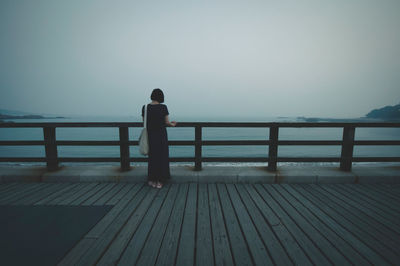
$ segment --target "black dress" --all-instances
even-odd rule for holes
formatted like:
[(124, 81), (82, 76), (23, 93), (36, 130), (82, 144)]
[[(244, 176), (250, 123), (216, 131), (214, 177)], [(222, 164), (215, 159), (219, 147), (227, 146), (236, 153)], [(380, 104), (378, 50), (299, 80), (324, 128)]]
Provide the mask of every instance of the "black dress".
[[(165, 118), (169, 113), (166, 105), (162, 104), (147, 104), (147, 127), (149, 144), (148, 165), (148, 179), (151, 181), (157, 181), (164, 182), (170, 178), (169, 155), (168, 140), (166, 126), (165, 122)], [(142, 108), (142, 116), (144, 116), (144, 105)]]

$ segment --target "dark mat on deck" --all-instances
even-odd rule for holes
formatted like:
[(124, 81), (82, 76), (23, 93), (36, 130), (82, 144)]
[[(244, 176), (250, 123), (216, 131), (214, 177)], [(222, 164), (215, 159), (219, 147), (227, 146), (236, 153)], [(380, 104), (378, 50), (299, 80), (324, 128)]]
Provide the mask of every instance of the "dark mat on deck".
[(54, 265), (61, 260), (72, 247), (114, 206), (63, 206), (0, 206), (0, 265)]

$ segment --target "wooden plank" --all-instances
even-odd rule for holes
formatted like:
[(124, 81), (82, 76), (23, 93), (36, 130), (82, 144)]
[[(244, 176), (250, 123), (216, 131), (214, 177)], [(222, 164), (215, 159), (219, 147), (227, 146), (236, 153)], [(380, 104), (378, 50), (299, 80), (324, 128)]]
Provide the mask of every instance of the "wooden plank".
[[(160, 189), (151, 205), (147, 206), (147, 210), (142, 219), (134, 219), (133, 224), (135, 226), (125, 226), (118, 237), (118, 240), (127, 235), (126, 239), (129, 241), (120, 242), (121, 241), (116, 242), (114, 241), (109, 248), (100, 261), (98, 265), (111, 265), (107, 262), (111, 262), (113, 263), (118, 262), (119, 265), (134, 265), (140, 254), (142, 248), (161, 208), (170, 189), (170, 185), (167, 185)], [(126, 242), (128, 242), (125, 249), (124, 248)], [(129, 235), (125, 233), (129, 231)], [(135, 229), (137, 230), (132, 230), (131, 228)]]
[(218, 194), (217, 189), (215, 184), (208, 184), (208, 189), (209, 203), (211, 223), (211, 227), (213, 234), (213, 242), (215, 261), (215, 265), (234, 265), (231, 251), (229, 237), (226, 230), (225, 225), (224, 219), (222, 215), (222, 211)]
[(391, 187), (387, 187), (386, 185), (382, 184), (376, 185), (378, 184), (359, 184), (361, 188), (365, 189), (369, 191), (374, 191), (380, 193), (384, 192), (387, 198), (390, 198), (391, 200), (395, 200), (397, 203), (400, 199), (400, 191)]
[(83, 238), (72, 248), (60, 262), (58, 262), (57, 266), (65, 266), (76, 265), (77, 262), (83, 255), (84, 257), (87, 250), (96, 243), (97, 239), (93, 238)]
[[(265, 188), (287, 213), (293, 220), (302, 230), (313, 243), (318, 246), (319, 250), (324, 254), (326, 258), (332, 262), (337, 263), (341, 265), (349, 265), (350, 263), (344, 255), (338, 251), (336, 247), (322, 234), (322, 228), (318, 228), (318, 225), (314, 225), (315, 220), (311, 219), (311, 217), (306, 217), (302, 215), (300, 211), (291, 205), (288, 200), (279, 193), (280, 189), (280, 185), (264, 185)], [(320, 223), (319, 226), (323, 226)]]
[[(316, 228), (318, 228), (321, 233), (327, 239), (354, 265), (366, 265), (370, 263), (358, 253), (357, 249), (352, 247), (360, 245), (360, 241), (322, 211), (315, 206), (311, 202), (289, 186), (290, 185), (282, 185), (278, 187), (275, 187), (284, 198), (300, 213)], [(334, 260), (334, 264), (338, 262)], [(349, 243), (344, 240), (345, 238)]]
[(88, 191), (84, 193), (80, 196), (70, 203), (68, 204), (71, 205), (76, 205), (74, 206), (80, 205), (85, 201), (94, 195), (100, 190), (104, 188), (104, 187), (108, 185), (105, 183), (97, 183), (99, 184), (95, 186)]
[(388, 188), (383, 184), (378, 185), (380, 186), (373, 186), (366, 184), (360, 184), (360, 188), (361, 188), (367, 191), (371, 191), (382, 194), (387, 198), (391, 200), (392, 201), (396, 201), (394, 202), (399, 203), (400, 201), (400, 190), (398, 190), (394, 188)]
[(242, 231), (243, 232), (250, 251), (255, 264), (258, 265), (272, 265), (273, 263), (271, 256), (262, 241), (244, 205), (241, 200), (235, 187), (233, 184), (227, 184), (226, 187), (236, 214), (238, 218)]
[(189, 187), (182, 225), (176, 260), (176, 265), (180, 266), (189, 265), (194, 265), (195, 259), (195, 244), (197, 212), (197, 195), (198, 185), (193, 183)]
[(345, 185), (337, 184), (337, 188), (342, 191), (348, 193), (352, 195), (352, 197), (357, 197), (359, 200), (364, 202), (370, 206), (373, 206), (373, 208), (378, 208), (384, 212), (388, 215), (398, 219), (400, 218), (400, 208), (399, 201), (394, 201), (389, 198), (387, 198), (383, 192), (379, 193), (372, 191), (368, 191), (359, 187), (358, 185)]
[[(133, 186), (128, 186), (131, 188), (118, 203), (111, 210), (87, 235), (88, 238), (99, 238), (108, 230), (114, 230), (109, 228), (111, 226), (115, 228), (119, 228), (118, 223), (122, 226), (124, 223), (130, 216), (135, 209), (143, 200), (147, 201), (151, 199), (152, 192), (149, 193), (149, 188), (141, 184), (137, 184)], [(145, 196), (147, 192), (149, 195)]]
[(274, 233), (272, 229), (270, 224), (266, 221), (252, 201), (249, 196), (247, 190), (243, 187), (248, 185), (236, 184), (235, 186), (244, 205), (246, 207), (251, 219), (257, 230), (265, 246), (271, 255), (275, 265), (293, 265), (293, 263), (286, 252), (279, 240)]
[(158, 254), (161, 246), (168, 223), (170, 219), (174, 220), (176, 218), (171, 216), (172, 210), (176, 200), (179, 189), (179, 185), (177, 184), (172, 185), (163, 205), (162, 206), (158, 214), (145, 243), (141, 251), (140, 255), (135, 264), (140, 265), (154, 265), (157, 259)]
[(64, 183), (65, 185), (65, 187), (54, 193), (50, 195), (49, 195), (42, 199), (34, 203), (34, 205), (43, 205), (48, 203), (60, 196), (68, 191), (73, 189), (79, 185), (79, 183)]
[[(379, 184), (379, 186), (381, 189), (385, 189), (386, 191), (390, 192), (396, 196), (397, 197), (399, 197), (400, 195), (400, 184), (392, 183), (394, 184)], [(372, 184), (364, 184), (366, 185), (373, 186)]]
[(45, 194), (48, 189), (51, 188), (52, 184), (50, 183), (40, 183), (41, 185), (37, 189), (33, 190), (30, 191), (29, 194), (23, 195), (17, 199), (11, 202), (8, 203), (15, 205), (17, 201), (18, 202), (22, 204), (22, 203), (26, 202), (26, 200), (34, 198), (39, 195), (39, 196)]
[(11, 195), (0, 200), (0, 204), (9, 204), (21, 198), (26, 197), (37, 191), (42, 189), (48, 185), (46, 184), (40, 183), (36, 183), (34, 184), (30, 184), (26, 187), (22, 189), (17, 191)]
[(111, 190), (118, 184), (115, 183), (109, 183), (105, 186), (97, 193), (84, 201), (81, 205), (84, 206), (88, 206), (93, 204), (106, 194)]
[(382, 243), (385, 243), (386, 247), (390, 249), (391, 247), (400, 245), (400, 239), (395, 232), (382, 225), (379, 220), (373, 219), (365, 213), (358, 209), (358, 208), (351, 205), (346, 201), (345, 202), (342, 198), (338, 198), (326, 191), (320, 187), (314, 187), (314, 189), (310, 186), (304, 186), (308, 189), (311, 189), (311, 193), (320, 194), (323, 199), (329, 199), (328, 204), (332, 204), (334, 209), (340, 211), (339, 214), (344, 214), (343, 217), (347, 219), (362, 230), (369, 235)]
[(281, 220), (277, 215), (264, 201), (252, 185), (246, 185), (245, 188), (247, 189), (248, 193), (255, 204), (263, 216), (265, 220), (269, 223), (282, 244), (285, 248), (287, 252), (294, 262), (301, 265), (312, 265), (311, 262), (295, 239), (288, 230)]
[(170, 265), (174, 265), (176, 260), (176, 255), (178, 251), (179, 239), (183, 220), (185, 207), (187, 198), (189, 185), (187, 184), (181, 184), (179, 193), (178, 193), (174, 208), (173, 209), (170, 220), (163, 239), (155, 265), (163, 265), (167, 266)]
[(64, 193), (57, 195), (59, 196), (55, 198), (48, 202), (47, 201), (47, 205), (56, 205), (65, 200), (68, 199), (83, 188), (87, 186), (89, 184), (87, 183), (78, 183), (78, 185), (69, 190)]
[(381, 221), (359, 209), (358, 206), (351, 205), (348, 200), (346, 200), (339, 196), (339, 199), (336, 194), (332, 194), (325, 190), (321, 188), (317, 187), (319, 193), (323, 194), (323, 197), (329, 198), (333, 202), (341, 209), (345, 209), (348, 213), (346, 216), (350, 217), (354, 217), (354, 224), (364, 224), (360, 229), (369, 228), (365, 231), (372, 234), (371, 237), (379, 236), (379, 239), (385, 239), (384, 243), (389, 243), (388, 247), (395, 245), (396, 246), (400, 244), (400, 239), (397, 233), (382, 224)]
[(64, 199), (58, 203), (61, 205), (71, 205), (72, 202), (83, 195), (87, 193), (95, 187), (99, 185), (99, 183), (87, 183), (85, 186), (76, 193), (65, 199)]
[(143, 187), (142, 183), (134, 186), (130, 186), (131, 190), (120, 200), (118, 204), (113, 207), (85, 236), (78, 244), (74, 246), (62, 260), (59, 265), (66, 265), (64, 266), (75, 265), (86, 265), (91, 265), (95, 264), (109, 244), (121, 229), (129, 217), (132, 213), (132, 207), (134, 210), (141, 201), (148, 191), (148, 187)]
[(41, 190), (31, 194), (31, 195), (18, 200), (12, 203), (12, 204), (17, 205), (19, 204), (24, 205), (30, 205), (52, 194), (60, 189), (60, 188), (65, 187), (65, 185), (61, 183), (52, 183), (48, 186), (46, 187)]
[[(380, 184), (380, 186), (387, 190), (387, 191), (392, 193), (393, 194), (397, 197), (400, 195), (400, 184), (396, 184), (394, 183), (392, 184)], [(367, 185), (366, 183), (365, 185)]]
[(124, 192), (129, 190), (131, 185), (133, 184), (126, 183), (122, 183), (123, 187), (120, 191), (111, 198), (109, 198), (111, 199), (104, 204), (109, 205), (114, 205), (118, 203), (124, 196)]
[[(318, 207), (338, 223), (342, 225), (345, 229), (359, 239), (361, 243), (358, 243), (355, 247), (361, 254), (373, 264), (378, 265), (382, 265), (387, 264), (386, 258), (395, 258), (396, 255), (391, 250), (384, 246), (382, 242), (373, 237), (376, 231), (369, 232), (373, 235), (372, 236), (363, 231), (360, 225), (363, 221), (357, 218), (356, 219), (348, 218), (352, 216), (351, 212), (343, 212), (342, 205), (332, 204), (332, 199), (319, 192), (323, 189), (317, 188), (312, 189), (310, 186), (305, 186), (301, 187), (297, 186), (293, 186), (294, 189), (314, 203)], [(348, 241), (349, 236), (343, 239)]]
[(338, 191), (329, 186), (325, 185), (326, 186), (322, 186), (323, 189), (342, 199), (347, 202), (355, 208), (365, 213), (373, 219), (377, 220), (378, 221), (389, 229), (397, 233), (398, 234), (400, 233), (400, 229), (398, 225), (398, 221), (394, 220), (386, 215), (380, 210), (375, 208), (371, 208), (355, 198), (351, 197), (345, 193), (341, 193)]
[(121, 193), (121, 194), (125, 194), (123, 193), (127, 188), (128, 187), (127, 185), (122, 183), (118, 183), (108, 192), (100, 198), (95, 202), (94, 201), (93, 205), (98, 206), (106, 204), (108, 202), (117, 195)]
[(398, 193), (399, 197), (395, 196), (395, 194), (391, 194), (390, 192), (382, 188), (385, 186), (379, 185), (379, 187), (375, 187), (373, 188), (360, 185), (358, 187), (357, 185), (357, 190), (365, 196), (370, 197), (368, 198), (376, 199), (381, 203), (387, 206), (396, 210), (396, 215), (400, 210), (400, 192)]
[(222, 213), (224, 217), (227, 232), (230, 240), (233, 258), (236, 265), (253, 265), (252, 257), (248, 246), (236, 215), (230, 200), (228, 193), (224, 184), (217, 184), (218, 191), (221, 205)]
[(19, 183), (7, 190), (0, 194), (0, 201), (10, 196), (11, 195), (15, 194), (15, 193), (24, 189), (30, 188), (32, 184), (23, 183)]
[(197, 219), (197, 223), (196, 248), (196, 265), (210, 265), (215, 264), (213, 250), (212, 233), (211, 228), (209, 208), (208, 197), (207, 184), (199, 184), (198, 193)]
[[(155, 211), (158, 212), (157, 206), (151, 204), (155, 202), (156, 204), (163, 200), (168, 189), (169, 188), (164, 188), (161, 194), (156, 190), (145, 186), (145, 190), (141, 191), (140, 196), (142, 200), (140, 202), (135, 200), (134, 206), (129, 206), (124, 212), (123, 220), (125, 220), (124, 224), (118, 225), (118, 231), (114, 230), (114, 223), (111, 229), (107, 231), (102, 238), (101, 246), (97, 245), (95, 252), (97, 253), (98, 259), (96, 263), (98, 265), (116, 265), (133, 236), (136, 232), (141, 223), (149, 223), (149, 218), (145, 219), (147, 212), (154, 207), (151, 213)], [(88, 261), (92, 265), (95, 261), (85, 256), (84, 260), (79, 265), (88, 265)], [(100, 258), (100, 253), (103, 253)], [(140, 244), (139, 249), (142, 247)], [(145, 242), (145, 239), (141, 240)], [(95, 255), (97, 254), (91, 252)]]
[(261, 185), (254, 185), (255, 188), (266, 204), (268, 204), (270, 208), (274, 210), (278, 217), (280, 217), (281, 221), (296, 240), (312, 261), (313, 262), (318, 265), (326, 265), (331, 263), (321, 252), (315, 245), (301, 229), (284, 210), (279, 204), (279, 202), (267, 192), (267, 190)]
[(16, 195), (24, 193), (26, 191), (28, 191), (33, 189), (35, 185), (37, 186), (40, 184), (38, 183), (21, 183), (17, 185), (19, 186), (14, 187), (13, 189), (1, 194), (0, 197), (0, 202), (3, 200), (7, 200), (12, 197)]
[(0, 183), (0, 195), (1, 195), (17, 186), (20, 183), (15, 182), (13, 183)]

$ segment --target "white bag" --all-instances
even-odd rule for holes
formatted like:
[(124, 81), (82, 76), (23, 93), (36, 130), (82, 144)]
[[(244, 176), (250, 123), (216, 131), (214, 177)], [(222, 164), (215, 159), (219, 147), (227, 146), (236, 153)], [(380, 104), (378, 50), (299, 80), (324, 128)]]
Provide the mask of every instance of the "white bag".
[(147, 105), (145, 105), (144, 114), (144, 127), (139, 138), (139, 150), (142, 155), (148, 155), (149, 151), (148, 135), (147, 128)]

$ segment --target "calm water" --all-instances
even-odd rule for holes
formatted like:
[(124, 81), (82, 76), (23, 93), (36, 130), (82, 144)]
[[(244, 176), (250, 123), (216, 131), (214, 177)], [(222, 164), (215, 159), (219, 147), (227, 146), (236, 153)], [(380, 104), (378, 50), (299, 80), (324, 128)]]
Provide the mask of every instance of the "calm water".
[[(203, 128), (203, 140), (264, 140), (269, 138), (268, 128)], [(340, 140), (342, 136), (342, 129), (338, 128), (280, 128), (279, 133), (279, 140)], [(58, 140), (118, 140), (118, 128), (56, 128), (56, 136)], [(231, 157), (263, 157), (268, 155), (268, 146), (203, 146), (203, 156), (208, 157), (218, 156)], [(318, 156), (329, 157), (340, 157), (341, 146), (279, 146), (278, 156), (297, 157), (314, 157)], [(119, 157), (119, 146), (112, 146), (95, 147), (89, 146), (58, 146), (58, 153), (60, 157)], [(356, 128), (355, 140), (400, 140), (400, 128)], [(41, 128), (0, 128), (0, 140), (43, 140), (43, 132)], [(17, 122), (134, 122), (139, 121), (139, 117), (75, 117), (63, 119), (11, 120)], [(0, 157), (45, 157), (44, 146), (0, 146)], [(354, 156), (400, 156), (400, 147), (396, 146), (389, 147), (381, 146), (355, 146)], [(194, 122), (198, 121), (241, 122), (285, 122), (290, 121), (303, 122), (295, 118), (278, 118), (271, 117), (262, 119), (245, 119), (209, 118), (199, 119), (181, 118), (176, 120)], [(167, 128), (169, 140), (194, 140), (194, 128)], [(188, 146), (170, 146), (170, 157), (194, 157), (194, 147)], [(129, 128), (129, 136), (131, 140), (137, 140), (142, 128)], [(131, 157), (141, 157), (137, 147), (130, 147)]]

